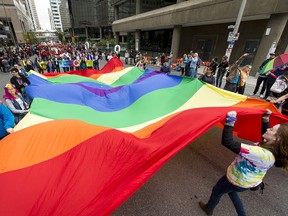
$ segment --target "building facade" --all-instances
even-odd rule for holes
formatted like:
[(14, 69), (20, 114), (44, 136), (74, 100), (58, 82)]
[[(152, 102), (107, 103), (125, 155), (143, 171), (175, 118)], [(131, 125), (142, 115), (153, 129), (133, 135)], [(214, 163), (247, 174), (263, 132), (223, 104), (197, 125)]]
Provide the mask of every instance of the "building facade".
[(32, 21), (33, 29), (34, 31), (37, 30), (41, 29), (41, 26), (39, 21), (37, 12), (36, 7), (34, 0), (22, 0), (22, 1), (26, 8), (26, 11), (29, 17), (31, 17)]
[(55, 26), (54, 22), (51, 8), (48, 8), (48, 13), (50, 25), (51, 29), (54, 30), (56, 29)]
[(95, 0), (88, 0), (82, 1), (72, 0), (68, 0), (69, 10), (71, 21), (72, 34), (83, 40), (86, 40), (89, 36), (92, 37), (98, 32), (98, 29), (94, 29), (96, 16), (95, 11)]
[(33, 30), (33, 23), (31, 18), (27, 12), (25, 4), (20, 0), (3, 0), (0, 4), (0, 44), (3, 45), (15, 44), (22, 43), (26, 42), (24, 38), (24, 34), (29, 31)]
[(96, 23), (95, 23), (99, 28), (100, 33), (99, 38), (102, 38), (102, 34), (103, 35), (106, 37), (112, 37), (112, 23), (114, 20), (114, 11), (112, 6), (111, 5), (111, 1), (109, 0), (96, 0), (95, 3), (95, 5)]
[(62, 25), (63, 31), (69, 30), (71, 27), (70, 19), (69, 10), (68, 0), (61, 0), (61, 2), (59, 8), (60, 14)]
[[(59, 7), (60, 7), (61, 0), (50, 0), (50, 5), (52, 17), (53, 22), (51, 26), (52, 29), (54, 30), (64, 31), (63, 30), (61, 18)], [(53, 28), (54, 26), (54, 29)]]
[[(198, 52), (203, 61), (209, 61), (216, 56), (220, 57), (231, 52), (230, 61), (232, 62), (236, 60), (245, 52), (251, 53), (243, 64), (251, 64), (254, 66), (252, 72), (255, 75), (260, 64), (264, 61), (271, 50), (275, 51), (280, 54), (288, 50), (288, 28), (287, 24), (288, 16), (288, 7), (287, 0), (274, 0), (271, 8), (271, 0), (255, 0), (251, 1), (239, 0), (200, 0), (154, 1), (154, 9), (145, 5), (149, 1), (134, 0), (118, 1), (114, 0), (112, 4), (115, 11), (115, 20), (111, 26), (116, 37), (117, 42), (125, 44), (129, 48), (153, 53), (173, 51), (174, 55), (180, 57), (185, 53), (192, 51)], [(237, 32), (238, 34), (228, 38), (233, 32), (239, 11), (243, 2), (245, 2), (244, 9), (240, 24)], [(135, 5), (130, 8), (136, 12), (129, 11), (129, 4), (133, 5), (133, 1)], [(132, 16), (125, 16), (125, 11)], [(162, 7), (164, 1), (167, 5)], [(156, 7), (158, 1), (159, 7)]]
[(85, 0), (81, 1), (77, 0), (68, 0), (68, 5), (70, 17), (71, 30), (72, 34), (76, 36), (81, 40), (89, 40), (87, 39), (93, 40), (93, 39), (97, 40), (103, 37), (108, 38), (113, 37), (112, 28), (112, 23), (114, 20), (114, 9), (111, 5), (111, 0)]

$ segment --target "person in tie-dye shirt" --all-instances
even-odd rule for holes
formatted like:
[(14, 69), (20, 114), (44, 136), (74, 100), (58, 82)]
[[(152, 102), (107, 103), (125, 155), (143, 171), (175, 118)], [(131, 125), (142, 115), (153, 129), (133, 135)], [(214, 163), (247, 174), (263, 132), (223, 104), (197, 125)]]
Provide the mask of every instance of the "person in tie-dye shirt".
[(245, 216), (246, 214), (245, 209), (237, 192), (242, 192), (256, 187), (262, 184), (262, 181), (266, 173), (274, 164), (278, 167), (282, 167), (288, 172), (288, 123), (274, 125), (271, 129), (269, 126), (269, 118), (271, 111), (267, 109), (267, 113), (262, 115), (262, 135), (263, 141), (260, 143), (256, 143), (251, 145), (238, 142), (233, 140), (233, 129), (236, 119), (236, 112), (234, 111), (228, 112), (222, 136), (222, 144), (238, 155), (228, 168), (226, 173), (216, 184), (213, 188), (209, 201), (205, 204), (200, 200), (199, 205), (204, 212), (208, 215), (212, 215), (215, 208), (224, 194), (228, 194), (239, 216)]

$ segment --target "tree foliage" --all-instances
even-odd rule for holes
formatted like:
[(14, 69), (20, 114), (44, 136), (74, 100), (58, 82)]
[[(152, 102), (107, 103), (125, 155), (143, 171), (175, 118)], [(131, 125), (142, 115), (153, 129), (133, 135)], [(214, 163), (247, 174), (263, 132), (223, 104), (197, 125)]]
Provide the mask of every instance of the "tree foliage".
[(31, 43), (37, 43), (38, 42), (38, 38), (36, 36), (35, 32), (34, 32), (30, 31), (32, 32), (27, 32), (23, 33), (24, 38), (26, 42)]
[(102, 38), (99, 42), (95, 43), (98, 44), (96, 45), (100, 47), (107, 46), (107, 43), (109, 43), (110, 48), (111, 46), (115, 46), (116, 42), (114, 38), (113, 39), (109, 39), (108, 37), (108, 39)]

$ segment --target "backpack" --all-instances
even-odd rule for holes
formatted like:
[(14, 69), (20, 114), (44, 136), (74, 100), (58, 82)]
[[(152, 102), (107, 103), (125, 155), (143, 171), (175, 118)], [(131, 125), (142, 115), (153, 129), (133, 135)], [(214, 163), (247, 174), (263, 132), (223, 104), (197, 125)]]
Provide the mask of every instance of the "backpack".
[(288, 86), (287, 84), (288, 82), (287, 78), (284, 76), (279, 76), (275, 81), (270, 90), (272, 93), (276, 93), (276, 94), (281, 96), (285, 94), (286, 94), (286, 90)]

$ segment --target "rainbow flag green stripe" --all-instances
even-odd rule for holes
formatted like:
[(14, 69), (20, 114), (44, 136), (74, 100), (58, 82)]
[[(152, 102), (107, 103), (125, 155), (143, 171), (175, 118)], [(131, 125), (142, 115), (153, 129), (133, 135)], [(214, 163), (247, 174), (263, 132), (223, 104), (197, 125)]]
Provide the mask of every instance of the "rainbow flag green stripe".
[[(147, 94), (137, 100), (128, 107), (117, 111), (109, 112), (101, 112), (86, 106), (78, 105), (76, 104), (60, 103), (49, 100), (39, 98), (35, 98), (31, 107), (30, 112), (33, 114), (52, 119), (73, 119), (82, 120), (88, 123), (115, 128), (127, 127), (149, 121), (166, 115), (176, 110), (189, 100), (204, 84), (198, 80), (184, 79), (179, 85), (166, 89), (160, 89)], [(157, 103), (160, 101), (161, 99), (161, 103)]]

